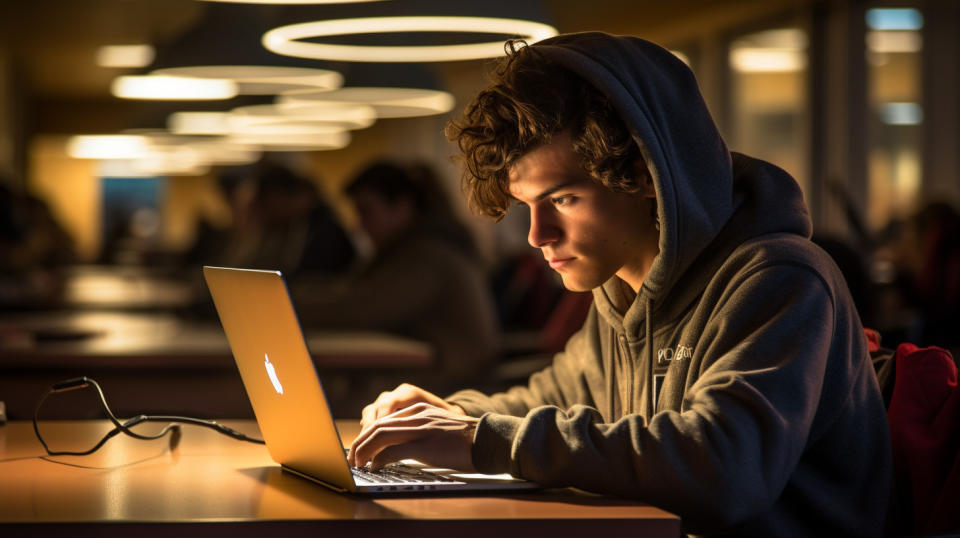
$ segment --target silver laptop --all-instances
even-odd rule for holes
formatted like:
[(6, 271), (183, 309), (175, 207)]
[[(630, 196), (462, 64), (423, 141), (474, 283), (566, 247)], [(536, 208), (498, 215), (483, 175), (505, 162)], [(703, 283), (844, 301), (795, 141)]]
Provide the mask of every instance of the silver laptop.
[(391, 464), (376, 472), (349, 466), (343, 446), (286, 287), (281, 272), (211, 267), (207, 266), (202, 269), (270, 456), (285, 470), (341, 492), (384, 493), (534, 489), (536, 484), (506, 475), (467, 474), (448, 469), (433, 469), (413, 460)]

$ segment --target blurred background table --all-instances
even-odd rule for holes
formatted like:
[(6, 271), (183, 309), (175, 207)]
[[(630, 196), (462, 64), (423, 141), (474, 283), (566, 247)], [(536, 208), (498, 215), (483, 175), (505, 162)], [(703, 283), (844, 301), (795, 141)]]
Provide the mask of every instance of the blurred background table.
[[(640, 502), (597, 496), (566, 489), (519, 494), (458, 496), (445, 495), (383, 498), (370, 498), (334, 492), (279, 470), (263, 446), (237, 441), (203, 428), (185, 426), (179, 448), (170, 451), (167, 440), (140, 441), (124, 436), (112, 439), (96, 454), (83, 457), (44, 457), (29, 422), (15, 421), (0, 427), (0, 534), (7, 536), (60, 535), (67, 532), (72, 536), (156, 536), (176, 534), (231, 537), (281, 532), (286, 536), (350, 535), (435, 536), (531, 536), (592, 535), (679, 536), (679, 517)], [(111, 427), (106, 421), (61, 421), (40, 424), (50, 446), (78, 450), (92, 444)], [(247, 434), (260, 436), (254, 421), (224, 421)], [(358, 429), (357, 421), (338, 421), (343, 439), (352, 439)]]
[[(5, 401), (10, 418), (29, 418), (42, 391), (53, 382), (84, 375), (95, 378), (104, 387), (111, 405), (118, 414), (160, 413), (197, 414), (225, 417), (253, 417), (224, 332), (218, 322), (206, 320), (185, 320), (170, 313), (76, 310), (49, 312), (31, 312), (0, 316), (0, 401)], [(386, 372), (404, 373), (432, 367), (433, 359), (432, 347), (422, 342), (387, 334), (363, 332), (317, 332), (307, 333), (308, 346), (318, 370), (324, 373), (329, 392), (338, 390), (337, 383), (349, 383), (351, 376), (365, 376)], [(50, 416), (65, 418), (92, 418), (101, 416), (95, 404), (76, 406), (71, 396), (61, 405), (51, 399)]]

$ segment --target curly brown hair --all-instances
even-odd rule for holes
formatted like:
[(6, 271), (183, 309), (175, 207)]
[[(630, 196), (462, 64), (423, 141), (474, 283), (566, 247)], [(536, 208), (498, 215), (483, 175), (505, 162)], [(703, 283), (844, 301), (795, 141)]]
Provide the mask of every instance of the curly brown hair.
[(550, 61), (534, 46), (527, 46), (523, 41), (509, 41), (506, 46), (507, 55), (494, 70), (491, 83), (467, 107), (461, 119), (451, 121), (446, 130), (447, 137), (458, 144), (464, 162), (463, 187), (471, 208), (499, 220), (504, 216), (510, 204), (508, 171), (516, 160), (531, 150), (548, 143), (560, 132), (569, 132), (573, 147), (586, 171), (598, 182), (616, 192), (635, 193), (639, 191), (642, 178), (636, 177), (635, 163), (642, 160), (640, 149), (609, 99), (578, 75)]

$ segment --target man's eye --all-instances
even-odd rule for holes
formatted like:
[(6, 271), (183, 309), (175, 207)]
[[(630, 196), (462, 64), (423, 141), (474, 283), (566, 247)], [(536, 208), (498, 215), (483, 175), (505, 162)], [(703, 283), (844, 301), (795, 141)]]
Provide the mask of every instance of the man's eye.
[(569, 205), (572, 201), (572, 196), (567, 195), (565, 196), (555, 197), (550, 200), (556, 206), (562, 206)]

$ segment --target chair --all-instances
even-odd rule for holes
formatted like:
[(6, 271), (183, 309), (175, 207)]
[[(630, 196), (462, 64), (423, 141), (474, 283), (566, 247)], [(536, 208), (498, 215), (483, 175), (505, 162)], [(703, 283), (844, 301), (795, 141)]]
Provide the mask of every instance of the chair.
[(957, 366), (948, 350), (936, 347), (919, 348), (909, 342), (898, 346), (895, 357), (895, 381), (888, 411), (894, 462), (895, 490), (892, 509), (897, 513), (899, 523), (893, 531), (897, 534), (924, 535), (952, 533), (960, 531), (960, 389), (958, 385)]

